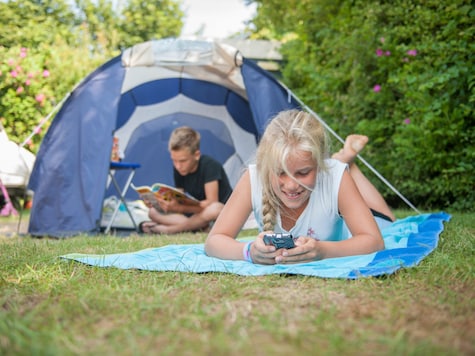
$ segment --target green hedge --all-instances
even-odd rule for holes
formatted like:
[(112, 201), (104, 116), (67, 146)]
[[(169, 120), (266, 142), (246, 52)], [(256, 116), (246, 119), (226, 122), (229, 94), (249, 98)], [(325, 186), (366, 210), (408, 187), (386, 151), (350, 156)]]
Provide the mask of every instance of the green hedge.
[[(447, 1), (420, 1), (398, 0), (394, 1), (311, 1), (298, 4), (294, 16), (301, 16), (292, 30), (296, 35), (282, 47), (287, 62), (282, 72), (284, 82), (291, 87), (304, 102), (315, 111), (342, 136), (355, 132), (367, 134), (371, 141), (363, 155), (373, 166), (418, 207), (422, 209), (473, 209), (475, 201), (474, 185), (475, 137), (474, 124), (475, 44), (475, 10), (470, 1), (459, 0)], [(405, 205), (398, 197), (391, 193), (379, 179), (372, 179), (385, 194), (392, 206)], [(292, 15), (282, 17), (282, 25), (286, 32), (291, 30)]]

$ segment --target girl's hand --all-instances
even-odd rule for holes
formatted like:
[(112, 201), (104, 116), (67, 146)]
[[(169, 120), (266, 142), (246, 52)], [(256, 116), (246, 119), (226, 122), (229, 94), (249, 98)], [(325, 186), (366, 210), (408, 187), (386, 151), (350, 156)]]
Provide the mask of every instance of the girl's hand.
[(254, 242), (251, 246), (251, 256), (253, 263), (260, 264), (270, 265), (271, 264), (276, 264), (276, 258), (281, 255), (284, 249), (276, 250), (275, 246), (269, 246), (264, 244), (263, 237), (266, 233), (271, 233), (270, 231), (266, 231), (259, 234)]
[(300, 263), (309, 262), (322, 259), (322, 250), (320, 245), (320, 241), (313, 238), (302, 236), (295, 240), (296, 247), (291, 249), (282, 249), (280, 254), (276, 255), (275, 259), (275, 263), (279, 263), (283, 264), (288, 263)]

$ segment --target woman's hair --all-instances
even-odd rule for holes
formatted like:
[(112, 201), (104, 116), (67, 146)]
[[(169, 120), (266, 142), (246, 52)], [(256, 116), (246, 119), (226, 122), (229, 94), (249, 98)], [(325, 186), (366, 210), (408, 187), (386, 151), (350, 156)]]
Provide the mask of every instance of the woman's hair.
[(272, 189), (271, 178), (283, 171), (292, 177), (288, 170), (286, 164), (288, 157), (296, 151), (301, 151), (310, 153), (319, 170), (326, 170), (324, 159), (329, 156), (329, 142), (324, 128), (318, 120), (308, 113), (300, 110), (289, 110), (281, 112), (269, 122), (259, 144), (256, 155), (256, 164), (257, 172), (263, 188), (263, 225), (264, 231), (269, 230), (273, 230), (276, 222), (276, 216), (280, 201)]
[(169, 141), (168, 146), (169, 151), (175, 151), (185, 149), (189, 149), (191, 153), (194, 153), (200, 149), (200, 133), (191, 128), (186, 126), (182, 126), (184, 127), (179, 127), (174, 130), (171, 134)]

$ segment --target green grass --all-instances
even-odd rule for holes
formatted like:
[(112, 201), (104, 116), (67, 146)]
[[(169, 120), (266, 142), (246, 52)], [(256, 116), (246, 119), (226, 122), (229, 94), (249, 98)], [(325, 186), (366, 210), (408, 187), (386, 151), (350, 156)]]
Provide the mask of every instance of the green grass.
[[(415, 268), (405, 269), (386, 277), (355, 280), (326, 279), (301, 276), (277, 276), (245, 277), (221, 273), (198, 274), (173, 272), (153, 272), (93, 267), (61, 259), (57, 256), (69, 253), (110, 253), (127, 252), (169, 244), (203, 242), (206, 236), (202, 234), (185, 234), (177, 236), (133, 236), (122, 238), (108, 236), (94, 237), (81, 236), (62, 240), (38, 239), (27, 237), (0, 237), (0, 355), (74, 355), (79, 354), (160, 355), (247, 355), (306, 355), (310, 354), (329, 355), (475, 355), (475, 285), (474, 280), (475, 214), (454, 214), (441, 235), (438, 248)], [(398, 212), (399, 218), (410, 213)]]

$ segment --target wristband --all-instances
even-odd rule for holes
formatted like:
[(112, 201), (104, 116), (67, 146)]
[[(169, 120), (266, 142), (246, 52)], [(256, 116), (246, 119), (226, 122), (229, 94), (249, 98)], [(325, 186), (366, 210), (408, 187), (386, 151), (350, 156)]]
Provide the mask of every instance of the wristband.
[(254, 241), (251, 241), (244, 244), (243, 249), (243, 256), (244, 260), (248, 262), (253, 263), (251, 255), (251, 246), (253, 242)]

